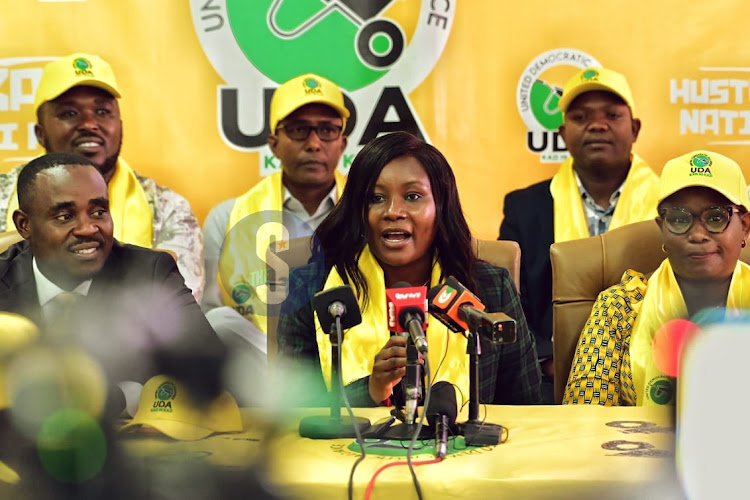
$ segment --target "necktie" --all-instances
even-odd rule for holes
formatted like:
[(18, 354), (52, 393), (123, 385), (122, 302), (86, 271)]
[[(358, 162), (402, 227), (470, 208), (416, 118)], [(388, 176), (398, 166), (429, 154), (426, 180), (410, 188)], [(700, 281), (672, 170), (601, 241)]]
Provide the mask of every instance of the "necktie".
[(60, 293), (47, 303), (44, 308), (46, 324), (46, 336), (50, 341), (69, 339), (75, 334), (76, 316), (77, 307), (83, 296), (77, 293), (65, 291)]

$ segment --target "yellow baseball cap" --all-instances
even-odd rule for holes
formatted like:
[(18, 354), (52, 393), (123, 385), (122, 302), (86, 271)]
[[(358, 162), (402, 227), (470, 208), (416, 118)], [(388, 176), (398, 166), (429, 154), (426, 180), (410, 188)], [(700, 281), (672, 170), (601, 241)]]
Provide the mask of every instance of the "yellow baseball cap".
[(563, 89), (562, 95), (558, 102), (558, 106), (561, 111), (566, 112), (569, 105), (575, 98), (584, 93), (598, 90), (613, 93), (623, 99), (630, 109), (633, 116), (635, 116), (635, 107), (631, 91), (628, 83), (625, 77), (621, 74), (615, 71), (609, 69), (598, 67), (589, 67), (580, 71), (568, 80)]
[(313, 103), (322, 103), (335, 109), (342, 116), (344, 128), (350, 114), (344, 103), (343, 95), (339, 87), (332, 82), (318, 75), (309, 73), (295, 77), (279, 86), (273, 94), (270, 105), (269, 120), (271, 133), (275, 134), (278, 123), (296, 110), (305, 105)]
[(189, 441), (198, 440), (218, 432), (239, 432), (243, 430), (239, 408), (235, 400), (228, 392), (224, 391), (204, 408), (198, 407), (185, 386), (174, 378), (166, 375), (158, 375), (153, 377), (145, 384), (141, 393), (138, 410), (131, 421), (120, 429), (121, 431), (139, 426), (146, 426), (157, 430), (173, 439)]
[(46, 102), (55, 99), (73, 87), (82, 85), (91, 86), (103, 89), (117, 98), (121, 97), (112, 68), (109, 64), (98, 56), (82, 53), (75, 53), (50, 62), (45, 66), (36, 92), (34, 105), (36, 110)]
[(658, 203), (674, 193), (684, 188), (696, 186), (703, 186), (719, 192), (734, 204), (743, 206), (746, 210), (750, 210), (750, 201), (747, 190), (747, 184), (740, 166), (733, 160), (723, 155), (713, 152), (702, 150), (697, 150), (668, 161), (663, 168), (660, 180)]

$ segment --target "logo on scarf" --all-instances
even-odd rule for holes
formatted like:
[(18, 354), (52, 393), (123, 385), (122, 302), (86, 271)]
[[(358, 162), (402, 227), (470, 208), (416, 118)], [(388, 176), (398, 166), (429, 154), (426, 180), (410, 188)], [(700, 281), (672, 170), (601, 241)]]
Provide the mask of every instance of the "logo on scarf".
[[(562, 87), (575, 71), (593, 66), (601, 66), (598, 61), (588, 54), (573, 48), (557, 48), (541, 54), (532, 60), (523, 72), (519, 80), (516, 93), (518, 110), (528, 129), (526, 145), (529, 151), (538, 155), (542, 163), (551, 163), (562, 162), (569, 156), (564, 143), (557, 131), (563, 121), (563, 114), (557, 105), (562, 94)], [(593, 79), (598, 77), (598, 72), (592, 70), (583, 76)]]
[[(234, 308), (238, 313), (252, 320), (270, 316), (277, 316), (280, 312), (281, 306), (289, 294), (288, 281), (290, 268), (307, 264), (309, 259), (321, 264), (323, 259), (322, 252), (310, 259), (310, 237), (314, 232), (307, 223), (287, 212), (269, 210), (254, 213), (240, 220), (227, 234), (222, 245), (219, 261), (218, 277), (221, 284), (224, 304)], [(322, 281), (322, 277), (315, 276), (318, 284)]]
[(654, 377), (646, 386), (646, 393), (649, 399), (650, 399), (655, 403), (661, 405), (666, 405), (672, 403), (675, 393), (675, 388), (671, 379), (665, 375)]
[(242, 151), (259, 152), (260, 174), (267, 175), (279, 170), (280, 164), (265, 143), (269, 133), (268, 110), (273, 92), (278, 85), (301, 74), (310, 72), (329, 79), (339, 85), (344, 92), (346, 105), (351, 114), (344, 132), (350, 139), (339, 168), (345, 173), (361, 146), (382, 133), (405, 130), (428, 139), (408, 96), (425, 79), (439, 59), (446, 44), (455, 12), (455, 2), (434, 2), (415, 0), (325, 0), (190, 0), (195, 31), (206, 55), (226, 83), (217, 89), (218, 132), (229, 146)]

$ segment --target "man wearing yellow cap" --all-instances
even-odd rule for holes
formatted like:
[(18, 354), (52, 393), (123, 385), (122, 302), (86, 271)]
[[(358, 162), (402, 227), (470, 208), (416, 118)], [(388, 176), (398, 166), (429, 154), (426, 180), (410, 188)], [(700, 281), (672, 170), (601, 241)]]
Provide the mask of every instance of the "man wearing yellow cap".
[[(336, 84), (316, 74), (304, 74), (288, 80), (276, 89), (270, 102), (269, 121), (271, 133), (267, 140), (272, 152), (280, 161), (282, 170), (263, 179), (241, 196), (222, 202), (211, 210), (204, 224), (206, 284), (202, 307), (218, 335), (239, 335), (252, 343), (258, 363), (265, 363), (267, 318), (257, 305), (248, 307), (256, 296), (255, 291), (245, 294), (237, 293), (236, 281), (247, 282), (248, 269), (244, 258), (248, 253), (257, 254), (263, 238), (254, 233), (248, 236), (249, 247), (244, 251), (229, 251), (243, 236), (243, 223), (262, 213), (283, 214), (285, 221), (294, 220), (293, 227), (285, 227), (285, 234), (276, 237), (284, 239), (310, 235), (331, 210), (341, 195), (345, 181), (337, 166), (347, 144), (344, 132), (349, 112), (345, 106), (343, 94)], [(233, 283), (222, 283), (222, 275), (226, 282), (231, 274)]]
[[(47, 152), (70, 152), (89, 158), (97, 167), (107, 181), (111, 202), (111, 211), (115, 224), (115, 237), (121, 242), (167, 251), (176, 256), (178, 267), (188, 286), (199, 301), (204, 283), (202, 256), (203, 242), (199, 224), (186, 199), (173, 191), (157, 184), (153, 179), (140, 176), (119, 156), (122, 139), (122, 124), (118, 102), (121, 95), (111, 66), (99, 56), (77, 53), (56, 60), (45, 66), (35, 94), (35, 107), (37, 116), (36, 137)], [(0, 174), (0, 231), (13, 230), (12, 214), (18, 207), (16, 184), (21, 165), (6, 174)]]
[(593, 67), (580, 70), (565, 85), (558, 104), (565, 117), (559, 131), (570, 154), (553, 178), (508, 194), (504, 202), (504, 219), (500, 228), (500, 239), (517, 241), (521, 248), (521, 287), (524, 312), (536, 338), (537, 350), (544, 375), (543, 391), (546, 404), (553, 404), (552, 365), (552, 273), (549, 252), (552, 243), (594, 236), (623, 225), (653, 217), (659, 178), (642, 159), (631, 151), (642, 124), (636, 117), (634, 102), (630, 88), (624, 76), (610, 69)]

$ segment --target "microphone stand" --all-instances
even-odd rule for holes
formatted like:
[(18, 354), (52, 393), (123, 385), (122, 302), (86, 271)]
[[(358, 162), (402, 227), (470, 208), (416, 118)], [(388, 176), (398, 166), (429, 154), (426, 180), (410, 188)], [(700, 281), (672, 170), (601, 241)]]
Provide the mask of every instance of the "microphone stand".
[[(410, 336), (408, 336), (406, 351), (407, 353), (407, 359), (406, 374), (402, 380), (405, 403), (404, 408), (405, 420), (403, 424), (397, 425), (391, 427), (382, 434), (384, 438), (396, 440), (411, 440), (413, 437), (418, 425), (417, 410), (422, 390), (422, 371), (421, 366), (418, 361), (419, 357), (418, 350)], [(423, 426), (417, 439), (431, 439), (432, 437), (429, 428)]]
[(479, 331), (480, 325), (470, 324), (467, 347), (467, 353), (470, 359), (469, 387), (469, 418), (467, 422), (461, 425), (461, 433), (464, 435), (466, 444), (472, 446), (477, 446), (496, 445), (500, 443), (502, 426), (479, 420), (479, 357), (481, 354), (481, 347)]
[(362, 417), (352, 417), (351, 421), (342, 421), (340, 401), (341, 397), (340, 390), (343, 384), (340, 371), (340, 348), (339, 339), (343, 339), (343, 334), (341, 326), (341, 317), (337, 313), (328, 331), (330, 337), (332, 361), (331, 366), (331, 381), (330, 416), (311, 416), (303, 418), (300, 423), (299, 430), (300, 436), (316, 439), (351, 438), (356, 437), (357, 429), (362, 433), (371, 426), (370, 421)]

